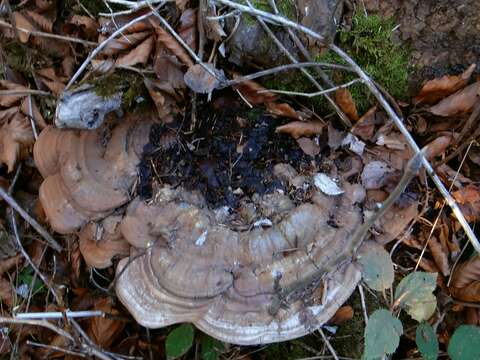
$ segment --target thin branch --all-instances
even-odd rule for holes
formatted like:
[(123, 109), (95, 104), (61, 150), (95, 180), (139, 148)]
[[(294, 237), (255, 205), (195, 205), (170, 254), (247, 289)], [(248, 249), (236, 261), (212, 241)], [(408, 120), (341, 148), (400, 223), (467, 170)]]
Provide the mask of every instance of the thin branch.
[(44, 91), (31, 89), (26, 89), (24, 90), (0, 90), (0, 96), (7, 96), (28, 95), (35, 95), (49, 97), (55, 97), (52, 93)]
[(78, 356), (83, 358), (87, 358), (87, 355), (83, 353), (74, 351), (64, 348), (52, 345), (49, 345), (35, 342), (28, 340), (27, 339), (26, 344), (35, 347), (37, 347), (64, 353), (69, 355)]
[(11, 29), (15, 29), (22, 32), (35, 36), (41, 37), (70, 42), (79, 43), (86, 46), (92, 47), (97, 45), (97, 43), (77, 38), (70, 37), (38, 31), (30, 30), (16, 26), (14, 26), (0, 19), (0, 27), (6, 27)]
[(368, 316), (364, 293), (363, 291), (363, 287), (361, 283), (359, 283), (358, 286), (358, 288), (360, 296), (361, 303), (365, 324), (366, 326), (368, 323)]
[(74, 318), (82, 318), (101, 317), (105, 317), (105, 313), (99, 310), (83, 311), (72, 311), (68, 310), (63, 312), (41, 312), (19, 313), (15, 314), (15, 319), (53, 319)]
[(322, 338), (330, 352), (335, 360), (339, 360), (338, 356), (335, 351), (333, 347), (324, 333), (322, 329), (323, 328), (319, 328), (318, 330)]
[(289, 95), (296, 96), (301, 96), (310, 98), (334, 92), (340, 89), (349, 87), (354, 84), (360, 82), (364, 82), (360, 79), (358, 78), (346, 83), (342, 84), (328, 89), (312, 93), (308, 93), (291, 91), (282, 90), (268, 89), (258, 91), (258, 93), (265, 93), (269, 92), (279, 94)]
[(23, 256), (32, 268), (52, 294), (53, 294), (58, 305), (63, 306), (63, 302), (60, 296), (58, 295), (56, 290), (52, 286), (45, 276), (43, 275), (35, 264), (31, 259), (29, 255), (24, 248), (21, 242), (20, 237), (18, 231), (17, 224), (13, 210), (14, 209), (10, 209), (11, 215), (11, 222), (15, 239), (18, 247)]
[(216, 89), (221, 89), (227, 87), (239, 84), (245, 81), (252, 80), (262, 77), (271, 75), (277, 73), (294, 69), (298, 69), (304, 67), (322, 67), (327, 68), (338, 69), (346, 71), (351, 71), (351, 68), (343, 65), (327, 63), (319, 62), (297, 62), (299, 63), (288, 64), (282, 65), (272, 68), (265, 70), (259, 71), (245, 76), (239, 77), (235, 79), (227, 81)]
[[(442, 182), (435, 172), (432, 166), (422, 153), (419, 147), (406, 127), (402, 119), (398, 116), (371, 79), (352, 58), (341, 49), (334, 44), (331, 43), (327, 46), (349, 64), (364, 82), (403, 135), (415, 154), (420, 154), (422, 163), (429, 175), (448, 204), (477, 252), (480, 253), (480, 243), (461, 211), (459, 207)], [(246, 6), (240, 4), (229, 0), (214, 0), (217, 2), (256, 16), (260, 16), (271, 20), (280, 25), (284, 25), (295, 29), (304, 33), (321, 42), (325, 43), (324, 37), (312, 30), (288, 19), (270, 13)]]
[(73, 342), (74, 338), (69, 333), (45, 320), (29, 320), (12, 318), (4, 317), (0, 317), (0, 324), (4, 323), (5, 324), (16, 324), (25, 325), (38, 326), (46, 328), (56, 333), (61, 336), (62, 336)]
[(62, 249), (61, 245), (31, 216), (19, 205), (13, 197), (9, 194), (0, 186), (0, 197), (11, 207), (20, 214), (21, 217), (27, 222), (47, 241), (48, 245), (57, 251), (60, 252)]

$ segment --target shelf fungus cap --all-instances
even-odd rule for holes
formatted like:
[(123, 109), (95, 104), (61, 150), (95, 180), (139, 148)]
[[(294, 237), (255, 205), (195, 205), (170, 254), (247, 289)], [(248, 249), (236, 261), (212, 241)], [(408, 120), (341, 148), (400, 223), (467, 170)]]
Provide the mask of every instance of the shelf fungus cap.
[[(329, 320), (353, 292), (361, 276), (356, 264), (352, 260), (352, 234), (362, 221), (361, 211), (346, 195), (332, 196), (316, 193), (312, 202), (300, 205), (286, 213), (279, 211), (272, 226), (267, 228), (257, 227), (247, 231), (237, 231), (225, 224), (220, 223), (199, 195), (181, 188), (173, 189), (167, 187), (152, 203), (144, 204), (137, 200), (131, 203), (121, 226), (122, 233), (128, 242), (143, 249), (134, 250), (134, 258), (121, 260), (117, 268), (116, 292), (122, 302), (140, 324), (150, 328), (158, 328), (181, 322), (190, 322), (213, 337), (229, 343), (249, 345), (284, 341), (308, 334)], [(135, 235), (132, 224), (143, 231), (141, 242)]]
[(130, 193), (137, 176), (137, 168), (144, 146), (148, 141), (150, 128), (153, 122), (150, 118), (128, 116), (120, 120), (109, 118), (101, 128), (94, 130), (62, 130), (49, 127), (42, 131), (35, 145), (34, 158), (38, 169), (45, 178), (39, 190), (40, 200), (53, 229), (60, 233), (71, 233), (79, 229), (89, 221), (102, 219), (130, 200)]

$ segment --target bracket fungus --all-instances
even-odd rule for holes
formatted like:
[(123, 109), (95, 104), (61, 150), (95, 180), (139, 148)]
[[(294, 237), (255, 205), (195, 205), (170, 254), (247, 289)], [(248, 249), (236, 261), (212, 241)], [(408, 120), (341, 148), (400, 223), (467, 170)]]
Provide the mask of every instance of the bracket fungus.
[(38, 169), (45, 179), (40, 187), (39, 195), (43, 208), (54, 231), (65, 234), (74, 232), (90, 221), (102, 219), (130, 200), (130, 192), (137, 177), (137, 168), (144, 146), (148, 141), (149, 131), (153, 120), (146, 118), (136, 118), (131, 116), (121, 120), (111, 118), (100, 128), (94, 131), (62, 130), (51, 127), (44, 129), (34, 147), (34, 158)]
[(236, 344), (256, 344), (283, 341), (308, 334), (329, 320), (351, 294), (360, 279), (360, 271), (351, 260), (353, 244), (350, 236), (362, 222), (362, 212), (347, 195), (327, 196), (317, 192), (310, 203), (304, 203), (275, 217), (279, 220), (269, 228), (260, 227), (238, 232), (226, 223), (219, 223), (214, 211), (210, 209), (200, 194), (180, 188), (162, 187), (157, 193), (154, 200), (147, 205), (137, 198), (128, 207), (121, 225), (122, 232), (126, 240), (138, 249), (135, 258), (121, 260), (117, 268), (116, 293), (139, 323), (147, 327), (156, 328), (180, 322), (192, 322), (199, 328), (217, 339)]

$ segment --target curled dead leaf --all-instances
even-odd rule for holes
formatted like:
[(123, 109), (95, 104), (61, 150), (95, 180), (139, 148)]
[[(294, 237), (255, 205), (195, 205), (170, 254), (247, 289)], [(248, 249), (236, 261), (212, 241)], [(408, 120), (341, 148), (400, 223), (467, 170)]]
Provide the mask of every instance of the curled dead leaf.
[(432, 236), (428, 244), (431, 253), (437, 267), (441, 272), (444, 276), (448, 276), (450, 273), (450, 269), (448, 257), (448, 249), (444, 248), (435, 236)]
[(8, 172), (12, 172), (18, 159), (23, 156), (29, 146), (33, 145), (34, 139), (30, 123), (24, 115), (18, 112), (12, 119), (4, 123), (0, 128), (0, 164), (7, 164)]
[(480, 217), (480, 187), (474, 184), (468, 184), (468, 185), (456, 191), (452, 194), (454, 198), (459, 204), (461, 208), (462, 212), (468, 221), (471, 222), (478, 220)]
[(440, 101), (439, 103), (431, 107), (429, 111), (435, 115), (446, 117), (470, 112), (475, 104), (479, 101), (480, 97), (479, 93), (480, 91), (480, 80), (474, 83)]
[(345, 322), (353, 318), (354, 314), (354, 311), (352, 307), (348, 305), (345, 305), (338, 309), (334, 316), (330, 319), (329, 323), (335, 325), (340, 325)]
[(283, 133), (290, 134), (293, 138), (297, 139), (301, 137), (307, 137), (321, 134), (325, 126), (326, 125), (319, 121), (294, 121), (278, 127), (274, 130), (278, 133)]
[(25, 10), (25, 14), (31, 19), (32, 19), (35, 24), (38, 25), (39, 28), (45, 32), (52, 33), (53, 31), (53, 23), (51, 20), (44, 16), (40, 14), (33, 11), (27, 10)]
[(18, 33), (19, 40), (23, 43), (27, 43), (30, 37), (30, 31), (36, 31), (35, 27), (29, 19), (24, 15), (20, 12), (16, 11), (12, 13), (15, 20), (15, 23), (17, 27), (23, 29), (28, 30), (28, 32), (19, 30)]
[(335, 93), (335, 100), (340, 108), (350, 119), (355, 121), (359, 119), (359, 118), (356, 106), (352, 96), (350, 92), (347, 88), (340, 88)]
[(457, 266), (452, 276), (449, 289), (452, 296), (460, 300), (470, 302), (476, 302), (480, 301), (480, 256), (477, 255), (469, 260)]
[[(20, 101), (25, 95), (21, 94), (19, 95), (4, 95), (0, 96), (0, 105), (4, 107), (10, 107)], [(0, 80), (0, 88), (3, 90), (19, 91), (23, 91), (28, 90), (28, 88), (22, 85), (6, 80)]]
[[(102, 54), (111, 56), (117, 54), (122, 51), (128, 50), (138, 45), (148, 37), (151, 35), (151, 31), (144, 31), (142, 32), (138, 32), (127, 34), (122, 35), (117, 38), (110, 41), (108, 43), (102, 51)], [(105, 41), (106, 37), (100, 36), (99, 38), (99, 42)]]
[(464, 87), (467, 83), (476, 67), (476, 64), (471, 64), (461, 75), (446, 75), (442, 77), (428, 81), (424, 84), (418, 95), (414, 99), (414, 103), (417, 104), (421, 103), (432, 104), (453, 93)]
[(158, 23), (154, 22), (150, 19), (151, 24), (154, 28), (157, 35), (157, 41), (164, 45), (167, 49), (171, 51), (183, 64), (189, 67), (193, 66), (194, 64), (190, 56), (186, 51), (173, 36), (160, 26)]
[(154, 43), (153, 36), (150, 36), (129, 52), (122, 56), (117, 59), (116, 64), (118, 66), (132, 66), (137, 64), (141, 64), (145, 65), (146, 64), (153, 49)]
[(111, 315), (109, 318), (105, 317), (95, 317), (91, 319), (87, 332), (95, 344), (103, 348), (109, 348), (116, 339), (120, 336), (125, 324), (125, 323), (115, 319), (112, 319), (111, 316), (117, 316), (121, 314), (113, 305), (111, 298), (101, 298), (95, 304), (94, 309), (99, 310)]
[(196, 51), (197, 47), (197, 11), (194, 9), (186, 9), (182, 14), (179, 19), (180, 23), (180, 27), (178, 29), (178, 33), (185, 42), (192, 50)]

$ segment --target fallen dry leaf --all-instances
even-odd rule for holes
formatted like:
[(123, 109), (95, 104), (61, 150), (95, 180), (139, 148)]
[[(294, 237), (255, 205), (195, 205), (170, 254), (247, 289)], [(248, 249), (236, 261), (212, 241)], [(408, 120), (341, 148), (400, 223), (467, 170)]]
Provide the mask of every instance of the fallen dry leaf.
[(25, 150), (34, 143), (34, 139), (30, 123), (25, 116), (18, 112), (12, 119), (4, 123), (0, 128), (0, 164), (6, 164), (9, 172), (13, 171), (16, 162)]
[[(0, 89), (3, 90), (11, 90), (12, 92), (19, 91), (23, 91), (28, 90), (28, 88), (22, 85), (6, 80), (0, 80)], [(16, 103), (26, 95), (21, 94), (19, 95), (4, 95), (0, 96), (0, 105), (4, 107), (10, 107)]]
[[(125, 323), (115, 319), (100, 317), (93, 317), (91, 320), (87, 333), (97, 345), (103, 348), (109, 348), (112, 344), (119, 336), (125, 325)], [(109, 298), (102, 298), (97, 301), (94, 306), (95, 310), (100, 310), (113, 316), (117, 315), (117, 317), (120, 313), (117, 309), (113, 307), (112, 300)]]
[(24, 29), (29, 31), (29, 32), (22, 31), (18, 31), (19, 40), (23, 43), (27, 43), (30, 37), (30, 31), (35, 31), (36, 30), (34, 26), (30, 20), (26, 18), (23, 14), (17, 11), (13, 12), (13, 14), (15, 21), (15, 23), (18, 28)]
[(141, 64), (146, 65), (146, 64), (153, 49), (154, 41), (153, 36), (150, 36), (137, 46), (128, 53), (118, 58), (116, 62), (116, 66), (133, 66), (137, 64)]
[(157, 48), (154, 59), (153, 64), (153, 68), (158, 79), (162, 82), (166, 82), (170, 84), (175, 89), (185, 88), (184, 73), (181, 69), (183, 65), (179, 61), (176, 56), (168, 54), (166, 49), (162, 46)]
[(280, 133), (284, 133), (289, 134), (296, 139), (303, 137), (307, 137), (321, 134), (325, 126), (324, 124), (319, 121), (294, 121), (281, 126), (276, 128), (275, 132)]
[(352, 96), (350, 92), (347, 88), (341, 88), (336, 91), (335, 96), (335, 100), (340, 108), (350, 119), (355, 121), (359, 119), (359, 118), (356, 106)]
[(297, 141), (297, 142), (304, 153), (308, 155), (313, 157), (319, 154), (321, 149), (320, 148), (312, 139), (306, 137), (302, 137), (295, 140)]
[(443, 154), (450, 144), (452, 139), (452, 136), (446, 135), (445, 136), (441, 136), (428, 143), (424, 154), (427, 159), (431, 160), (437, 156)]
[(49, 19), (44, 16), (33, 11), (27, 10), (25, 10), (25, 14), (42, 30), (45, 32), (52, 33), (53, 29), (53, 22)]
[[(134, 47), (151, 35), (151, 31), (145, 31), (141, 32), (137, 32), (129, 34), (125, 34), (121, 35), (117, 38), (110, 41), (108, 43), (101, 53), (105, 55), (109, 55), (110, 56), (115, 55), (122, 51), (128, 50)], [(107, 38), (104, 36), (100, 36), (98, 41), (101, 42)]]
[(74, 15), (63, 27), (64, 32), (69, 34), (73, 34), (78, 33), (77, 36), (82, 37), (83, 33), (89, 39), (95, 39), (98, 34), (97, 30), (99, 26), (98, 22), (88, 16)]
[[(213, 64), (209, 63), (205, 63), (204, 66), (197, 64), (191, 67), (187, 71), (184, 76), (184, 81), (187, 86), (193, 91), (197, 93), (201, 93), (206, 94), (211, 93), (220, 83), (219, 79), (225, 78), (224, 77), (223, 71), (216, 70)], [(216, 76), (214, 76), (208, 71), (204, 67), (205, 65), (209, 70), (213, 72)]]
[(436, 237), (432, 236), (428, 244), (431, 253), (437, 267), (441, 272), (444, 276), (448, 276), (450, 273), (450, 268), (448, 258), (448, 249), (445, 249)]
[(460, 206), (462, 212), (468, 221), (471, 222), (478, 220), (480, 217), (480, 187), (476, 185), (472, 184), (468, 184), (468, 185), (452, 193), (452, 195), (457, 202)]
[(431, 107), (430, 108), (430, 112), (435, 115), (446, 117), (470, 112), (475, 104), (480, 98), (480, 80), (474, 83), (440, 101), (439, 103)]
[(452, 276), (449, 289), (453, 297), (463, 301), (472, 302), (476, 302), (480, 301), (480, 256), (476, 255), (475, 257), (457, 266)]
[(186, 51), (179, 43), (175, 38), (164, 29), (158, 23), (154, 22), (150, 19), (151, 24), (154, 28), (157, 35), (157, 41), (164, 45), (167, 49), (171, 51), (182, 63), (188, 67), (194, 66), (194, 64), (190, 56)]
[(159, 116), (162, 122), (169, 123), (174, 120), (173, 116), (179, 112), (176, 101), (172, 95), (173, 87), (171, 91), (167, 91), (166, 87), (171, 86), (167, 83), (162, 82), (158, 81), (155, 81), (145, 78), (144, 83), (149, 93), (149, 94), (155, 105)]
[[(45, 128), (47, 125), (43, 117), (36, 104), (35, 100), (32, 96), (31, 99), (31, 103), (33, 119), (35, 122), (39, 127), (41, 129)], [(21, 110), (23, 114), (29, 116), (30, 112), (29, 107), (29, 101), (28, 97), (25, 97), (22, 101), (20, 106), (20, 110)], [(0, 123), (1, 121), (1, 116), (0, 118)]]
[(197, 11), (193, 9), (186, 9), (182, 14), (179, 20), (180, 22), (180, 26), (178, 29), (178, 33), (185, 42), (192, 50), (196, 51), (197, 47)]
[(376, 114), (377, 112), (377, 106), (374, 106), (367, 111), (353, 126), (351, 132), (360, 138), (365, 141), (373, 141), (375, 133), (375, 127), (377, 124)]
[(268, 102), (266, 105), (267, 110), (273, 115), (285, 117), (293, 119), (302, 120), (302, 116), (293, 109), (290, 105), (286, 103)]
[(476, 64), (471, 64), (461, 75), (446, 75), (442, 77), (428, 81), (424, 84), (418, 95), (414, 99), (414, 104), (424, 103), (429, 104), (433, 104), (449, 95), (450, 95), (467, 85), (468, 81), (476, 67)]
[[(275, 94), (269, 91), (266, 91), (266, 89), (258, 83), (252, 80), (248, 80), (233, 86), (233, 88), (241, 93), (242, 95), (250, 104), (255, 105), (264, 104), (268, 103), (273, 102), (278, 98)], [(233, 74), (234, 80), (240, 76), (237, 74)]]
[(352, 307), (348, 305), (345, 305), (340, 308), (329, 321), (328, 323), (331, 324), (336, 325), (340, 325), (346, 321), (352, 319), (354, 315), (354, 311)]

